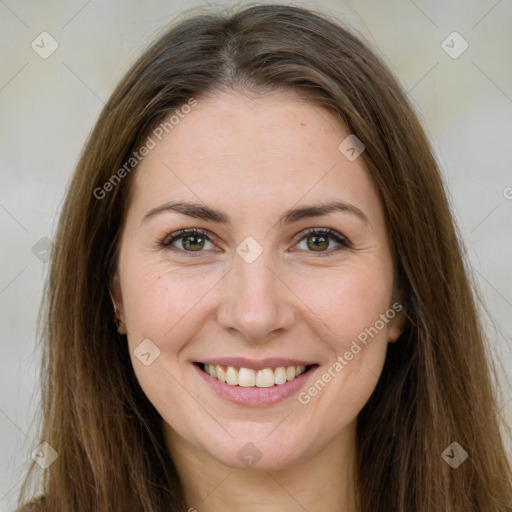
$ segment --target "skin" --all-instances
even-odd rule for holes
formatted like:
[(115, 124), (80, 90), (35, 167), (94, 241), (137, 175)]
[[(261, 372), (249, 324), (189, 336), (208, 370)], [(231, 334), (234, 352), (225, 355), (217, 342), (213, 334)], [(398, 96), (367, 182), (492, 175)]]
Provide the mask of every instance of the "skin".
[[(374, 325), (395, 301), (394, 292), (393, 260), (387, 235), (383, 209), (361, 157), (350, 162), (337, 148), (349, 133), (331, 112), (303, 101), (291, 91), (262, 96), (232, 93), (198, 97), (198, 104), (144, 159), (134, 177), (132, 196), (123, 228), (114, 295), (127, 336), (133, 367), (144, 392), (162, 416), (166, 443), (179, 472), (188, 506), (202, 511), (298, 511), (302, 510), (355, 511), (353, 474), (356, 417), (373, 392), (384, 363), (387, 344), (399, 338), (403, 319), (398, 313), (321, 391), (306, 404), (299, 403), (296, 394), (268, 407), (246, 407), (233, 404), (211, 390), (191, 363), (214, 357), (287, 357), (315, 361), (319, 366), (301, 390), (307, 389), (329, 369), (364, 329)], [(231, 227), (169, 211), (143, 219), (147, 212), (170, 201), (194, 201), (224, 211), (231, 220)], [(354, 205), (367, 217), (368, 223), (350, 212), (335, 212), (285, 225), (277, 221), (289, 208), (338, 200)], [(350, 240), (352, 247), (347, 249), (332, 239), (316, 250), (310, 238), (293, 239), (307, 228), (331, 228)], [(179, 230), (193, 227), (206, 230), (212, 237), (200, 247), (197, 240), (176, 239), (172, 247), (162, 248), (158, 241)], [(254, 262), (248, 263), (236, 253), (236, 247), (250, 235), (264, 250)], [(133, 352), (147, 338), (160, 349), (160, 355), (148, 366), (143, 365)], [(255, 465), (248, 467), (237, 458), (237, 452), (251, 441), (262, 455)], [(184, 249), (183, 241), (191, 242), (193, 251)]]

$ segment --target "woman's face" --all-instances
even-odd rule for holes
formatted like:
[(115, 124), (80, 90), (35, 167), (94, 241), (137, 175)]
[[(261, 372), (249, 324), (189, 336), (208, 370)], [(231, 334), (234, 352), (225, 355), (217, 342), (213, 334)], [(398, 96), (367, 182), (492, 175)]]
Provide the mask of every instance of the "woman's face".
[[(326, 110), (303, 101), (290, 92), (253, 99), (234, 93), (197, 98), (197, 105), (158, 138), (134, 175), (132, 197), (122, 234), (115, 297), (126, 327), (131, 360), (140, 386), (164, 419), (167, 437), (232, 467), (257, 466), (264, 469), (281, 469), (307, 459), (353, 431), (356, 417), (374, 390), (384, 362), (387, 344), (400, 334), (398, 308), (393, 297), (393, 264), (382, 207), (356, 146), (352, 152), (349, 135), (336, 118)], [(198, 232), (178, 235), (178, 231), (193, 228)], [(336, 202), (338, 207), (317, 211)]]

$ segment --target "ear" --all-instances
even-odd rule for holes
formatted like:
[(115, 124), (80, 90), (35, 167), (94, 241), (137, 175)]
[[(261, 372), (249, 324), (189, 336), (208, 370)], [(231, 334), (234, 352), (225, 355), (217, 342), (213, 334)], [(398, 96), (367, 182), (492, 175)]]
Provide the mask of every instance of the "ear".
[(388, 326), (388, 343), (394, 343), (398, 339), (405, 329), (406, 325), (406, 317), (404, 305), (405, 298), (404, 288), (401, 283), (398, 277), (398, 273), (395, 268), (393, 288), (390, 305), (387, 313), (386, 314), (390, 320)]
[(117, 271), (116, 271), (111, 281), (110, 286), (111, 297), (114, 304), (113, 305), (115, 308), (116, 314), (119, 322), (118, 331), (121, 334), (126, 334), (126, 321), (124, 312), (124, 308), (119, 276)]
[(404, 330), (405, 326), (405, 316), (402, 305), (399, 301), (395, 301), (391, 306), (389, 312), (395, 311), (395, 316), (391, 319), (389, 323), (388, 330), (389, 342), (393, 343), (397, 340)]
[[(390, 319), (388, 330), (389, 342), (394, 343), (400, 336), (405, 329), (406, 321), (406, 317), (403, 304), (404, 300), (404, 296), (402, 287), (398, 286), (396, 282), (395, 283), (390, 306), (388, 311)], [(394, 314), (394, 316), (390, 316)]]

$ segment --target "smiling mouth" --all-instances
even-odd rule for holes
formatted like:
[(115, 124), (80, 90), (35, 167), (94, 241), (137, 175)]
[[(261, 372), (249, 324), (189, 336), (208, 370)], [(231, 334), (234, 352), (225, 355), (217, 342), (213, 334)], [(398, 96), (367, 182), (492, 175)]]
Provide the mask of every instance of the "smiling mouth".
[(269, 367), (257, 370), (251, 368), (209, 364), (201, 363), (196, 363), (201, 370), (219, 381), (229, 385), (249, 388), (253, 387), (260, 388), (266, 388), (283, 385), (296, 379), (318, 365), (298, 366), (283, 366), (273, 368)]

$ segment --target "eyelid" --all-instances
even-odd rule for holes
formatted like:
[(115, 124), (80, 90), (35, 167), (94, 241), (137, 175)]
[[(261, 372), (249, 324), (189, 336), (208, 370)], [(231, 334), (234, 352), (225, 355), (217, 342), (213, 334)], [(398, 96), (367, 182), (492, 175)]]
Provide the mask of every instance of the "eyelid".
[[(172, 244), (177, 240), (188, 235), (201, 235), (211, 242), (219, 239), (214, 234), (207, 230), (199, 228), (185, 228), (166, 235), (163, 239), (158, 241), (158, 245), (166, 249), (171, 248), (175, 249), (179, 252), (185, 253), (192, 256), (200, 255), (203, 251), (186, 251), (173, 247)], [(293, 237), (293, 240), (301, 241), (311, 235), (324, 235), (332, 239), (341, 246), (348, 249), (353, 248), (352, 244), (348, 238), (340, 233), (330, 228), (320, 227), (315, 227), (303, 230)], [(321, 255), (329, 255), (338, 250), (332, 249), (327, 251), (305, 251)]]
[(157, 240), (158, 247), (186, 255), (188, 257), (200, 257), (205, 251), (188, 251), (172, 246), (173, 243), (183, 237), (194, 235), (199, 235), (203, 237), (211, 243), (219, 239), (212, 233), (206, 230), (199, 228), (185, 228), (166, 235), (163, 239)]
[(218, 238), (214, 235), (208, 231), (200, 228), (186, 228), (171, 233), (166, 235), (163, 239), (159, 241), (159, 245), (164, 247), (168, 247), (171, 243), (182, 237), (189, 235), (201, 235), (210, 240), (218, 240)]
[(319, 234), (327, 235), (333, 239), (338, 243), (348, 248), (352, 248), (352, 244), (348, 238), (335, 230), (331, 228), (319, 227), (313, 228), (308, 228), (302, 231), (295, 236), (293, 240), (301, 240), (307, 237), (308, 235)]

